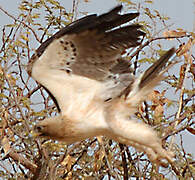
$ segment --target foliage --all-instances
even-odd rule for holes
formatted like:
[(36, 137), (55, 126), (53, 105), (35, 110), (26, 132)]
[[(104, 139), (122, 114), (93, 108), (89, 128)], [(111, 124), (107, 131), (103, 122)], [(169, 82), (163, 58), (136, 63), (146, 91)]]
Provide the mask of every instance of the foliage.
[[(131, 50), (127, 53), (127, 59), (131, 60), (135, 75), (139, 67), (153, 62), (163, 53), (165, 49), (163, 44), (168, 44), (171, 40), (171, 45), (178, 47), (177, 54), (177, 58), (182, 61), (172, 73), (169, 73), (167, 78), (163, 84), (149, 96), (149, 101), (140, 105), (139, 110), (136, 114), (138, 118), (152, 126), (158, 131), (159, 136), (161, 136), (164, 147), (172, 149), (175, 153), (176, 157), (176, 161), (165, 170), (152, 164), (142, 152), (138, 152), (132, 148), (115, 142), (104, 137), (97, 137), (70, 145), (66, 145), (60, 142), (34, 138), (31, 132), (35, 123), (39, 120), (57, 113), (56, 108), (47, 93), (35, 82), (28, 75), (25, 69), (28, 62), (36, 47), (58, 30), (71, 22), (77, 12), (77, 2), (73, 0), (73, 10), (69, 12), (56, 0), (51, 0), (29, 1), (22, 0), (18, 8), (18, 17), (14, 17), (0, 6), (0, 10), (13, 19), (13, 23), (5, 25), (2, 30), (2, 43), (0, 49), (0, 121), (1, 143), (0, 177), (4, 179), (71, 179), (85, 179), (90, 177), (93, 179), (127, 179), (131, 177), (150, 179), (165, 179), (170, 177), (192, 179), (195, 175), (195, 162), (192, 157), (183, 147), (183, 141), (181, 133), (186, 130), (188, 133), (195, 134), (193, 126), (193, 121), (195, 109), (195, 90), (194, 86), (195, 76), (195, 58), (192, 52), (192, 47), (195, 42), (195, 34), (182, 29), (172, 30), (168, 22), (169, 18), (163, 16), (156, 10), (152, 10), (148, 8), (148, 4), (152, 4), (154, 1), (144, 0), (141, 4), (135, 3), (129, 0), (121, 0), (124, 4), (127, 10), (131, 9), (141, 12), (142, 16), (136, 21), (143, 25), (143, 30), (148, 34), (139, 48)], [(180, 138), (180, 142), (175, 143), (173, 137), (177, 134)], [(189, 82), (187, 86), (183, 83), (185, 81)], [(173, 96), (167, 96), (171, 92)], [(176, 69), (180, 69), (179, 73)]]

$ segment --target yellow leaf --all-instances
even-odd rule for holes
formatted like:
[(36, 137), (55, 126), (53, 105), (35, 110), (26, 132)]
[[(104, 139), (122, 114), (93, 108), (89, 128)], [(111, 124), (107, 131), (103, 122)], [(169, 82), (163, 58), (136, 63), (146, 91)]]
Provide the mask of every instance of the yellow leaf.
[(151, 0), (145, 0), (146, 3), (148, 3), (152, 4), (154, 2)]
[(68, 171), (70, 171), (73, 163), (75, 162), (75, 158), (69, 155), (67, 155), (65, 159), (61, 162), (61, 165), (66, 166)]
[(100, 144), (104, 143), (103, 142), (103, 141), (101, 136), (97, 136), (97, 139)]
[(2, 142), (1, 143), (5, 152), (5, 154), (9, 152), (11, 148), (8, 140), (6, 136), (2, 139)]
[(23, 35), (21, 35), (21, 38), (26, 41), (29, 41), (28, 37), (27, 37)]

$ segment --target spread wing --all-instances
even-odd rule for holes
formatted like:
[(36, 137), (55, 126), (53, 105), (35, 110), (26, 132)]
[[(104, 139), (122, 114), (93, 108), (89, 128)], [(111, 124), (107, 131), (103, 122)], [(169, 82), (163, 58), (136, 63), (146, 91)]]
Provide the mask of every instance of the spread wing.
[(53, 61), (53, 67), (69, 72), (97, 80), (103, 80), (110, 74), (110, 70), (118, 61), (116, 60), (120, 58), (122, 52), (127, 48), (134, 47), (140, 44), (140, 36), (144, 36), (144, 33), (138, 29), (142, 26), (135, 24), (117, 28), (120, 25), (130, 21), (139, 15), (139, 13), (131, 13), (122, 15), (118, 14), (122, 7), (123, 6), (118, 6), (106, 14), (104, 14), (99, 16), (95, 15), (90, 15), (72, 23), (58, 32), (53, 36), (47, 40), (38, 48), (36, 52), (36, 56), (40, 57), (48, 46), (53, 43), (53, 46), (57, 46), (58, 48), (55, 55), (55, 65)]
[[(129, 75), (129, 64), (121, 59), (121, 54), (128, 48), (138, 46), (141, 40), (141, 37), (145, 35), (142, 31), (139, 30), (141, 26), (136, 24), (129, 24), (125, 26), (119, 26), (132, 20), (137, 17), (140, 13), (131, 13), (120, 15), (119, 12), (122, 8), (122, 6), (118, 6), (105, 14), (99, 16), (95, 15), (90, 15), (74, 22), (61, 30), (47, 40), (37, 49), (35, 54), (32, 57), (30, 61), (28, 71), (31, 73), (32, 68), (37, 60), (38, 59), (42, 59), (38, 66), (44, 63), (47, 70), (55, 69), (70, 75), (76, 75), (89, 78), (101, 82), (105, 82), (108, 87), (110, 92), (105, 95), (105, 100), (111, 98), (120, 94), (134, 79), (133, 77)], [(45, 87), (47, 91), (51, 91), (45, 82), (43, 83), (37, 75), (35, 79)], [(54, 102), (57, 102), (53, 95)]]

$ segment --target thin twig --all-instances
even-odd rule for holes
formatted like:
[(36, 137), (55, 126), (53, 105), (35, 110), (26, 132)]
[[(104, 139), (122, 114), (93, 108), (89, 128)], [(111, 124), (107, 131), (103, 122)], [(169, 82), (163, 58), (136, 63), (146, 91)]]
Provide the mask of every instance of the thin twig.
[(109, 169), (113, 172), (114, 172), (114, 178), (118, 180), (120, 180), (121, 179), (118, 173), (116, 173), (113, 167), (109, 161), (109, 160), (106, 149), (105, 148), (104, 142), (102, 139), (102, 142), (98, 141), (99, 143), (100, 144), (105, 156), (107, 165)]
[[(10, 147), (9, 148), (9, 152), (7, 153), (9, 157), (10, 157), (14, 160), (20, 163), (32, 172), (34, 173), (35, 171), (36, 173), (37, 165), (33, 163), (29, 160), (26, 158), (25, 158), (21, 155), (16, 152)], [(7, 143), (10, 143), (6, 141), (5, 142), (3, 141), (2, 140), (1, 144), (6, 152), (6, 149)]]
[[(138, 49), (132, 54), (129, 56), (132, 58), (138, 54), (143, 48), (147, 46), (152, 42), (158, 40), (164, 40), (162, 39), (166, 40), (164, 39), (177, 38), (181, 38), (190, 37), (193, 35), (184, 35), (182, 36), (178, 36), (180, 37), (176, 36), (164, 37), (160, 37), (152, 38), (147, 41), (143, 44), (138, 47), (140, 48), (136, 48)], [(127, 55), (129, 55), (128, 53)]]
[[(191, 64), (189, 63), (187, 63), (187, 66), (185, 70), (184, 71), (184, 79), (182, 83), (180, 95), (179, 106), (176, 116), (176, 119), (179, 119), (180, 117), (181, 111), (182, 113), (183, 105), (183, 98), (185, 89), (184, 84), (185, 80), (187, 77), (187, 72), (191, 71), (190, 70), (190, 68)], [(175, 139), (175, 136), (172, 136), (170, 142), (169, 150), (171, 150)], [(173, 129), (174, 131), (179, 123), (179, 121), (177, 121), (172, 125), (173, 127)]]
[(73, 15), (71, 20), (72, 22), (77, 19), (78, 10), (77, 10), (79, 2), (79, 0), (73, 0), (72, 11), (72, 13)]
[(25, 26), (30, 29), (33, 34), (38, 42), (41, 42), (34, 30), (30, 27), (32, 26), (30, 26), (23, 21), (19, 21), (21, 20), (15, 18), (15, 17), (10, 14), (0, 6), (0, 10), (2, 11), (8, 16), (16, 21), (21, 23)]
[(128, 180), (128, 173), (127, 162), (125, 152), (124, 145), (120, 143), (119, 142), (119, 146), (121, 150), (122, 156), (122, 167), (123, 165), (124, 172), (123, 176), (124, 180)]
[[(188, 159), (186, 157), (186, 153), (183, 146), (183, 140), (182, 135), (180, 135), (181, 141), (181, 147), (184, 154), (183, 155), (184, 158), (186, 162), (186, 167), (187, 167), (192, 178), (195, 179), (195, 178), (190, 168), (190, 165)], [(184, 175), (183, 172), (182, 174)], [(185, 169), (184, 168), (184, 170), (185, 170)]]

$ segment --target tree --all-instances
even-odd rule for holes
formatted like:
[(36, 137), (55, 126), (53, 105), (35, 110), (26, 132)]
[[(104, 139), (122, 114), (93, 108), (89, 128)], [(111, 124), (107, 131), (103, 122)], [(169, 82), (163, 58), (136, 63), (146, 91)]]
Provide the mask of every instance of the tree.
[[(4, 179), (84, 179), (88, 178), (97, 179), (111, 178), (118, 179), (127, 179), (131, 177), (150, 179), (165, 179), (172, 176), (176, 178), (184, 178), (189, 179), (195, 177), (195, 162), (190, 154), (183, 148), (183, 141), (181, 133), (185, 130), (189, 133), (195, 134), (193, 127), (193, 121), (195, 109), (194, 101), (195, 93), (194, 87), (195, 75), (195, 57), (192, 52), (192, 47), (195, 41), (195, 34), (181, 29), (173, 31), (168, 23), (169, 18), (161, 15), (157, 10), (152, 11), (145, 6), (153, 1), (146, 1), (139, 4), (134, 3), (128, 0), (121, 0), (127, 9), (132, 9), (145, 14), (136, 21), (143, 25), (143, 29), (147, 34), (141, 45), (137, 48), (129, 51), (126, 58), (131, 62), (134, 69), (134, 74), (136, 74), (142, 64), (151, 63), (164, 53), (164, 48), (163, 44), (169, 44), (170, 40), (174, 46), (178, 47), (177, 52), (177, 58), (183, 62), (178, 64), (179, 74), (169, 72), (167, 78), (161, 86), (150, 95), (149, 100), (141, 105), (136, 115), (140, 120), (155, 128), (162, 140), (164, 147), (172, 150), (176, 156), (176, 161), (166, 169), (163, 169), (150, 162), (142, 152), (138, 152), (133, 148), (118, 143), (103, 137), (97, 137), (73, 144), (68, 146), (63, 143), (51, 140), (34, 138), (31, 134), (34, 124), (39, 120), (57, 113), (56, 108), (50, 97), (43, 88), (31, 79), (26, 72), (25, 68), (36, 47), (53, 34), (53, 32), (72, 22), (78, 12), (77, 7), (77, 1), (73, 0), (73, 5), (72, 12), (67, 12), (65, 8), (61, 6), (57, 0), (51, 0), (29, 1), (22, 0), (18, 8), (19, 16), (14, 17), (0, 6), (0, 9), (15, 22), (5, 25), (2, 30), (2, 43), (0, 49), (0, 83), (1, 87), (0, 91), (1, 107), (0, 115), (1, 145), (0, 177)], [(169, 91), (177, 92), (175, 99), (165, 96)], [(174, 142), (175, 135), (180, 136), (180, 142)], [(189, 86), (185, 86), (184, 81), (190, 81)], [(168, 112), (172, 107), (172, 113)]]

